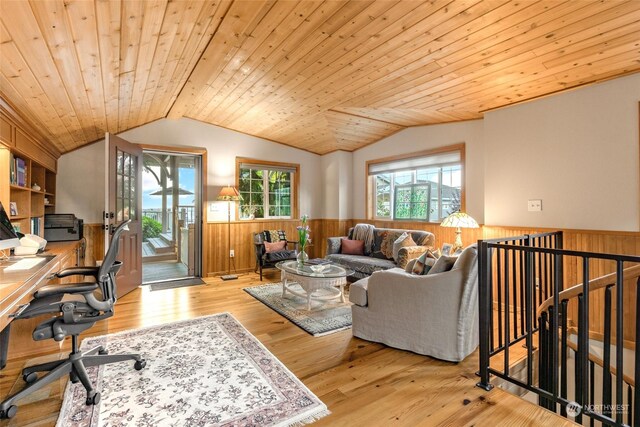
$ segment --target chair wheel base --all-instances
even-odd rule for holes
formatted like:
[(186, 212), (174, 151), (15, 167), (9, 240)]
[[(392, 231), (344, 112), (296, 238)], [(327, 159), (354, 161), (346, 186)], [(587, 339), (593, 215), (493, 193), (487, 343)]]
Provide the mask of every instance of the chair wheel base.
[(86, 400), (86, 405), (95, 405), (99, 403), (101, 396), (99, 392), (91, 392), (88, 396)]
[(16, 415), (17, 411), (17, 407), (15, 405), (11, 405), (6, 411), (0, 411), (0, 419), (8, 419), (12, 418)]
[(143, 369), (146, 365), (146, 361), (143, 359), (144, 360), (137, 361), (135, 362), (134, 367), (137, 371), (139, 371)]

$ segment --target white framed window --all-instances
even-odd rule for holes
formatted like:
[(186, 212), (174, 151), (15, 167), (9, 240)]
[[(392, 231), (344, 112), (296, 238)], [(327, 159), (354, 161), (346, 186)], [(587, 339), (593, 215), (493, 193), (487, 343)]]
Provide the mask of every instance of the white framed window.
[(242, 198), (239, 204), (239, 214), (241, 219), (290, 219), (296, 216), (297, 197), (296, 190), (296, 180), (299, 173), (299, 166), (291, 164), (269, 163), (256, 163), (246, 160), (238, 162), (238, 188)]
[(368, 194), (369, 217), (374, 219), (405, 220), (435, 222), (440, 222), (450, 214), (463, 209), (464, 155), (464, 143), (459, 145), (398, 157), (367, 162), (368, 182), (370, 190)]

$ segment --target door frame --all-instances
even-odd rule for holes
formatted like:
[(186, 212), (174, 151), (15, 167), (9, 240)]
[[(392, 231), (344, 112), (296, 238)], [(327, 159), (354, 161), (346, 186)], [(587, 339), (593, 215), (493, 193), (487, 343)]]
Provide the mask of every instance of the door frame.
[(201, 156), (201, 189), (200, 236), (200, 276), (195, 276), (203, 278), (206, 277), (205, 272), (205, 262), (208, 258), (209, 245), (205, 238), (209, 234), (205, 233), (204, 227), (206, 223), (207, 205), (206, 195), (208, 170), (208, 165), (207, 152), (206, 148), (200, 147), (176, 146), (170, 146), (147, 144), (139, 144), (143, 151), (157, 151), (169, 153), (198, 155)]

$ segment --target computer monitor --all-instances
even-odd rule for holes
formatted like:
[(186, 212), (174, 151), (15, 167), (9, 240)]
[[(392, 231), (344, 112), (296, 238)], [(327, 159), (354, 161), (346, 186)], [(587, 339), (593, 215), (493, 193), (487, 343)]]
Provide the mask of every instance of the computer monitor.
[(15, 247), (20, 246), (20, 242), (18, 236), (13, 227), (5, 209), (0, 201), (0, 250), (11, 249)]

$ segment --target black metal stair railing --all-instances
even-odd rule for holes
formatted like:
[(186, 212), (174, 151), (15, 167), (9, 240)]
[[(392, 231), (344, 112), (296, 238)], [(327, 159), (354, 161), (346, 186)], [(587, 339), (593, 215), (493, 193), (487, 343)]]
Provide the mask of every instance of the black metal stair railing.
[[(541, 406), (581, 423), (588, 420), (589, 424), (640, 426), (640, 397), (635, 385), (640, 378), (640, 357), (634, 352), (633, 376), (626, 376), (624, 366), (625, 332), (629, 341), (638, 342), (640, 330), (637, 326), (637, 314), (640, 307), (640, 294), (637, 290), (640, 280), (640, 257), (562, 250), (562, 232), (479, 241), (480, 366), (478, 386), (490, 390), (492, 375), (537, 394)], [(593, 355), (591, 345), (599, 341), (590, 337), (592, 318), (602, 320), (602, 332), (598, 337), (602, 346), (602, 358)], [(525, 357), (527, 367), (525, 379), (511, 374), (510, 367), (514, 357)], [(590, 268), (592, 264), (601, 266), (615, 264), (615, 272), (591, 280)], [(565, 265), (573, 266), (573, 277), (583, 277), (581, 284), (564, 289)], [(604, 292), (604, 303), (590, 308), (590, 293), (600, 289)], [(635, 330), (625, 331), (625, 318), (628, 325), (635, 325)], [(577, 321), (577, 325), (569, 325), (570, 315)], [(503, 357), (499, 367), (490, 363)], [(525, 355), (522, 349), (520, 342), (524, 342)], [(569, 366), (570, 362), (575, 364), (573, 371)], [(625, 269), (625, 262), (632, 266)]]

